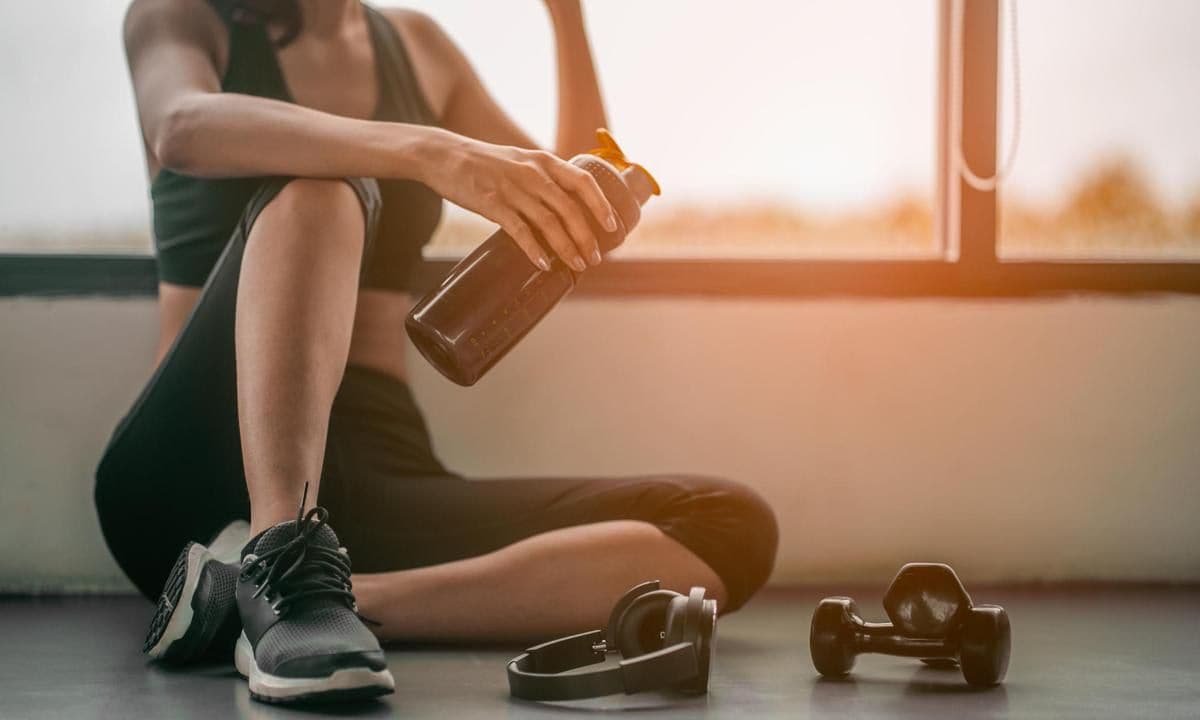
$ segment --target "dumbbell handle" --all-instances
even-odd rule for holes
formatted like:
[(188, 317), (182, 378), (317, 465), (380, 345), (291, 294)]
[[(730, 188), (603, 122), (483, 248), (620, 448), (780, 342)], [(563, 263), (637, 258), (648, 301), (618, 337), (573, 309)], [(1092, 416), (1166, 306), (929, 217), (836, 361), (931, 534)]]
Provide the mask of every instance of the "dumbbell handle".
[(957, 643), (951, 637), (939, 638), (917, 638), (901, 636), (891, 623), (878, 623), (855, 620), (851, 628), (852, 634), (849, 639), (851, 647), (858, 653), (879, 653), (900, 656), (920, 658), (957, 658)]

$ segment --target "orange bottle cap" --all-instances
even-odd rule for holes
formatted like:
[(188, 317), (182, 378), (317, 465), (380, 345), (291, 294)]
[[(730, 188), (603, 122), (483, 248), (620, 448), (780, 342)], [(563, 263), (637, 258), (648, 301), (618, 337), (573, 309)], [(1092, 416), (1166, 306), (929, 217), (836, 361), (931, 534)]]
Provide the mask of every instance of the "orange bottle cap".
[(621, 171), (631, 168), (635, 168), (641, 171), (649, 181), (654, 195), (661, 195), (660, 187), (652, 174), (641, 165), (630, 162), (609, 131), (604, 128), (597, 128), (596, 133), (599, 146), (586, 152), (605, 160)]

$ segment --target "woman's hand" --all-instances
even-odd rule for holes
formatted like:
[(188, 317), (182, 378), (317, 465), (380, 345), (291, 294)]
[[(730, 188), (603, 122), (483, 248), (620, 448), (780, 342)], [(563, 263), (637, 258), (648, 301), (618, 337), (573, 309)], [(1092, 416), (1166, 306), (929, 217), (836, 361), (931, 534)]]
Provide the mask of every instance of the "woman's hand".
[(617, 220), (609, 203), (591, 174), (547, 152), (487, 143), (443, 131), (429, 140), (420, 180), (448, 200), (495, 222), (508, 233), (534, 264), (545, 270), (550, 270), (550, 259), (539, 241), (539, 236), (569, 266), (580, 272), (601, 262), (598, 240), (590, 225), (591, 218), (608, 232), (617, 230)]

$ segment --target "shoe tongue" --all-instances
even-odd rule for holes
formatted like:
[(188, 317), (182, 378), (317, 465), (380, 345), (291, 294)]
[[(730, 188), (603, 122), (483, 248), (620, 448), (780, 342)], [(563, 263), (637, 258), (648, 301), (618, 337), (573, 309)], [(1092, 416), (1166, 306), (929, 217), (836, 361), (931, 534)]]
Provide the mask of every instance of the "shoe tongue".
[[(298, 530), (297, 521), (288, 521), (274, 526), (263, 533), (254, 544), (252, 552), (257, 555), (261, 555), (266, 552), (287, 544), (296, 538)], [(313, 546), (330, 548), (336, 551), (340, 544), (335, 532), (327, 524), (323, 524), (318, 528), (310, 533), (308, 543)]]

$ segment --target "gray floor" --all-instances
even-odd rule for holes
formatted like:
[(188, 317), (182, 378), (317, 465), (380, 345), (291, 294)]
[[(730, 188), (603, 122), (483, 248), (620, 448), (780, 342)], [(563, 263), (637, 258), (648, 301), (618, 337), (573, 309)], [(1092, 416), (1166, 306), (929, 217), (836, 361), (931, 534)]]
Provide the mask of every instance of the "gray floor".
[[(707, 698), (679, 698), (663, 695), (623, 697), (549, 706), (509, 700), (503, 668), (512, 648), (390, 648), (389, 657), (399, 692), (385, 700), (343, 709), (339, 714), (372, 717), (535, 718), (581, 716), (603, 710), (639, 711), (648, 717), (833, 717), (1200, 718), (1200, 588), (972, 589), (976, 601), (1001, 603), (1008, 608), (1014, 627), (1014, 652), (1006, 685), (985, 691), (970, 690), (956, 672), (936, 671), (901, 658), (862, 657), (850, 681), (821, 681), (812, 669), (807, 648), (808, 619), (821, 590), (770, 591), (742, 612), (722, 619), (711, 691)], [(244, 682), (227, 665), (210, 666), (187, 672), (170, 672), (145, 664), (137, 649), (151, 606), (140, 598), (124, 598), (0, 600), (0, 718), (240, 718), (311, 717), (320, 713), (263, 706), (249, 700)], [(858, 600), (864, 612), (877, 612), (878, 594), (862, 593)]]

